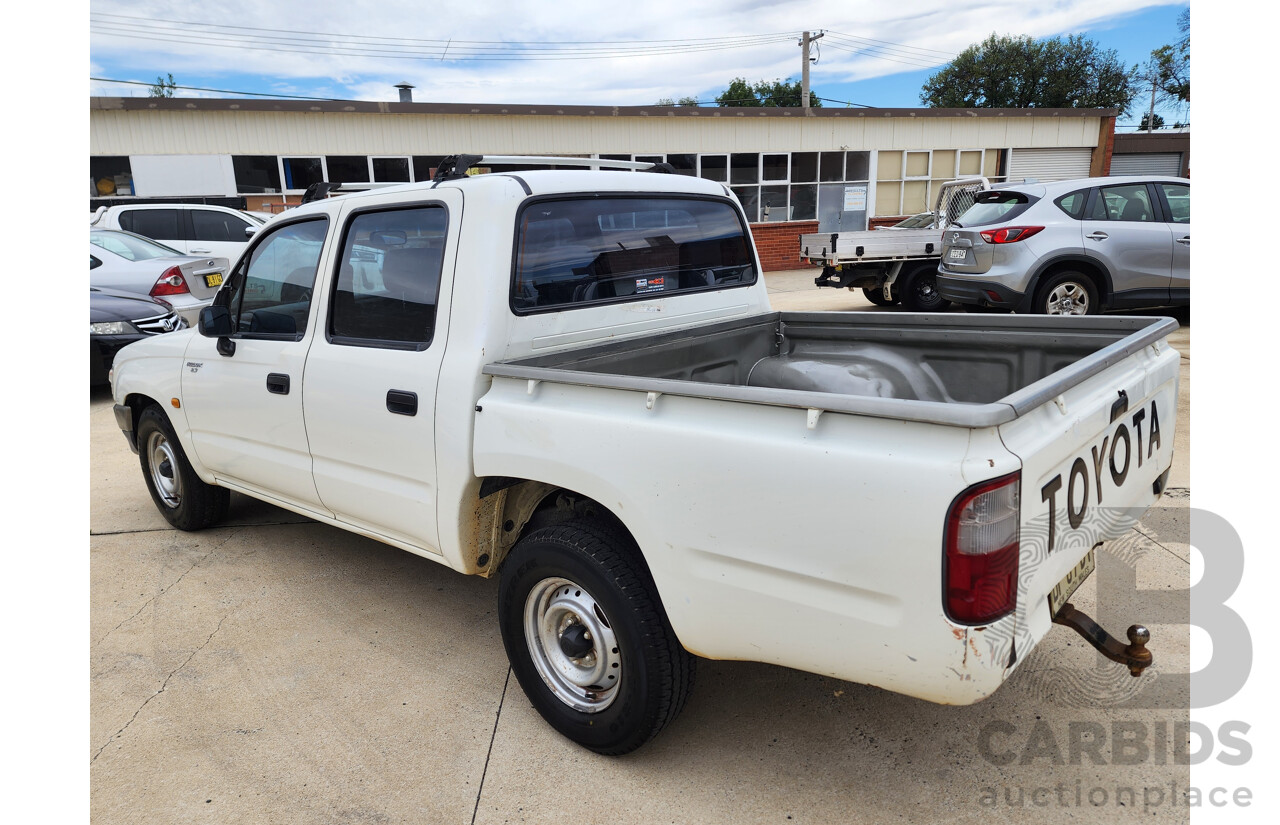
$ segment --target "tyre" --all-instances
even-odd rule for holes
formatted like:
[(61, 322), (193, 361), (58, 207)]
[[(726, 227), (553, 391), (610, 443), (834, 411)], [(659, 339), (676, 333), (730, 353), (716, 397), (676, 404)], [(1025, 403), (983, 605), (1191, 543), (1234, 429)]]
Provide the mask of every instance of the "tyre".
[(904, 308), (916, 312), (939, 312), (947, 310), (950, 306), (950, 301), (942, 297), (937, 289), (936, 272), (932, 267), (921, 267), (913, 271), (906, 279), (901, 290), (901, 300)]
[(161, 513), (170, 524), (179, 529), (189, 531), (199, 530), (221, 521), (227, 513), (230, 495), (227, 489), (203, 483), (191, 466), (167, 418), (158, 406), (152, 405), (145, 409), (139, 419), (137, 430), (140, 464), (150, 494)]
[(900, 301), (900, 295), (893, 293), (894, 297), (888, 300), (884, 299), (883, 288), (871, 288), (863, 287), (862, 292), (867, 299), (875, 305), (885, 307), (897, 305)]
[(1100, 310), (1100, 303), (1097, 290), (1090, 278), (1078, 272), (1066, 271), (1050, 276), (1038, 289), (1032, 311), (1037, 314), (1060, 315), (1088, 315), (1097, 314)]
[(538, 529), (520, 540), (501, 565), (499, 587), (499, 618), (503, 641), (514, 673), (526, 695), (545, 720), (564, 736), (597, 753), (613, 755), (628, 753), (650, 740), (679, 714), (693, 686), (695, 658), (683, 649), (669, 625), (650, 575), (639, 560), (638, 549), (628, 535), (594, 520), (573, 520)]

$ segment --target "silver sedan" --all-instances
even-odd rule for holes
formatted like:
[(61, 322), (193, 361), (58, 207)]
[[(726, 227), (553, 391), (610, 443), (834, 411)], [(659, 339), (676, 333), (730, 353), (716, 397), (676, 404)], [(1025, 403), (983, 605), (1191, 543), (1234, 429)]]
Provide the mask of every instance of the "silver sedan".
[(192, 326), (197, 324), (200, 310), (209, 304), (229, 272), (229, 260), (224, 257), (190, 256), (137, 234), (118, 230), (90, 229), (90, 285), (144, 295), (167, 303)]

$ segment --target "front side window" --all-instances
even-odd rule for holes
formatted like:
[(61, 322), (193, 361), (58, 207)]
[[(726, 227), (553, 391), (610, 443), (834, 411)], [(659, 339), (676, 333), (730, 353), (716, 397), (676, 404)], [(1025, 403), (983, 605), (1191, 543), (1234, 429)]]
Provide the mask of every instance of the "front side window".
[(1166, 183), (1158, 183), (1157, 186), (1162, 190), (1168, 209), (1170, 223), (1189, 224), (1191, 219), (1190, 200), (1190, 187), (1184, 184)]
[(224, 242), (244, 242), (248, 239), (244, 231), (251, 225), (246, 221), (226, 213), (203, 209), (190, 210), (192, 222), (193, 239), (199, 241)]
[(242, 262), (234, 280), (229, 304), (238, 334), (256, 337), (279, 338), (296, 338), (306, 330), (312, 292), (328, 223), (327, 219), (316, 219), (284, 226), (269, 233), (251, 252), (246, 263)]
[(756, 270), (742, 221), (727, 201), (656, 197), (542, 201), (526, 206), (519, 217), (512, 304), (517, 313), (552, 308), (664, 297), (674, 293), (748, 285), (756, 281)]
[(443, 205), (360, 213), (351, 220), (344, 243), (332, 306), (329, 333), (334, 343), (364, 345), (427, 345), (432, 340), (449, 214)]

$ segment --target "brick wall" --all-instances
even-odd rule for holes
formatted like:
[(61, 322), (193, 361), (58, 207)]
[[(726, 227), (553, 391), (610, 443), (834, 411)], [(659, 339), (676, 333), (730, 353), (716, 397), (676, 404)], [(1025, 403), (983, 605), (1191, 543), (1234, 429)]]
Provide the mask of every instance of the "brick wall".
[(818, 221), (804, 221), (754, 223), (749, 226), (764, 271), (798, 269), (804, 266), (800, 258), (799, 238), (801, 234), (814, 233), (818, 231)]

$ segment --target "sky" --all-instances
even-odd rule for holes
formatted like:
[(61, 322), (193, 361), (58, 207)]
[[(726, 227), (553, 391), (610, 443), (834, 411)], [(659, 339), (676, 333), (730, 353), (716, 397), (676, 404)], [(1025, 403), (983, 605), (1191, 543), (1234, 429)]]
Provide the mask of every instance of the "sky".
[[(398, 100), (395, 83), (411, 82), (417, 102), (624, 105), (652, 105), (662, 98), (713, 101), (735, 76), (752, 80), (800, 77), (800, 31), (826, 32), (813, 51), (810, 88), (830, 106), (917, 107), (923, 82), (965, 47), (995, 33), (1041, 37), (1084, 33), (1127, 65), (1143, 63), (1153, 49), (1178, 40), (1177, 18), (1188, 3), (1156, 0), (916, 0), (910, 3), (746, 0), (707, 0), (701, 3), (655, 0), (634, 6), (573, 0), (551, 3), (474, 0), (461, 9), (433, 7), (414, 0), (357, 3), (328, 0), (228, 0), (212, 6), (167, 0), (96, 0), (90, 4), (90, 77), (149, 83), (171, 73), (180, 86), (269, 94), (365, 100)], [(149, 87), (89, 80), (91, 96), (146, 96)], [(1190, 121), (1188, 106), (1158, 108), (1169, 123)], [(223, 92), (178, 89), (179, 96), (229, 97)], [(1119, 124), (1137, 124), (1146, 106), (1138, 104)]]

